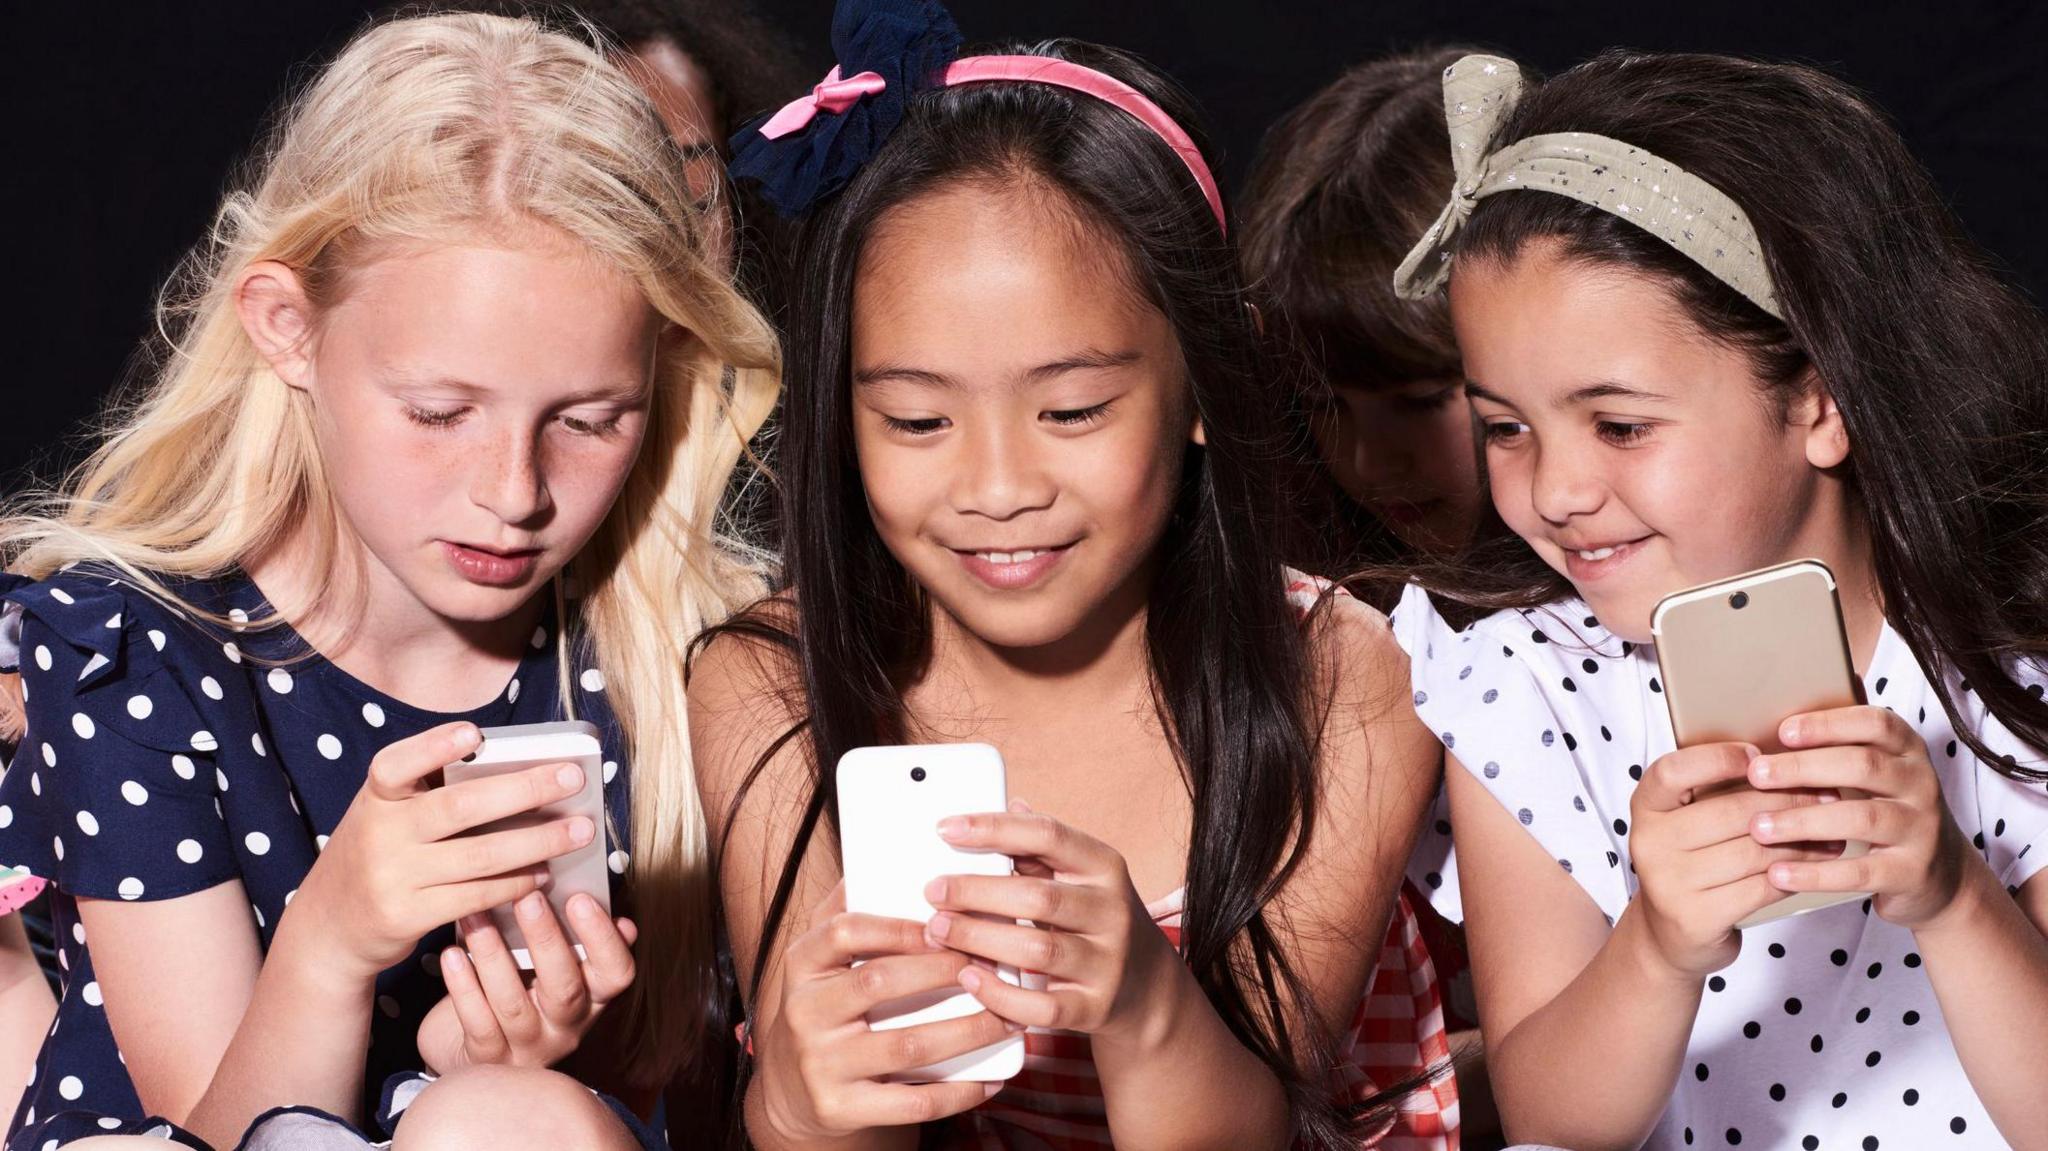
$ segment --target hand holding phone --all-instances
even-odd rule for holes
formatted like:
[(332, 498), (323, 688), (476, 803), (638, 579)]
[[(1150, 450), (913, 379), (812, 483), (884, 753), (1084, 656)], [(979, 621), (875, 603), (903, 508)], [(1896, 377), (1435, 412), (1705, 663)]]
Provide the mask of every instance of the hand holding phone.
[(505, 941), (485, 915), (472, 916), (461, 924), (463, 945), (444, 949), (439, 959), (448, 994), (423, 1019), (415, 1040), (423, 1061), (434, 1074), (446, 1074), (460, 1066), (493, 1064), (548, 1067), (574, 1052), (605, 1007), (628, 988), (637, 973), (632, 948), (638, 928), (628, 919), (610, 920), (594, 899), (578, 894), (567, 903), (580, 945), (572, 949), (565, 925), (538, 891), (524, 897), (513, 906), (531, 956), (532, 974), (525, 977)]
[[(530, 809), (509, 814), (476, 827), (470, 834), (486, 835), (582, 819), (594, 832), (586, 841), (546, 860), (547, 876), (542, 886), (556, 922), (576, 922), (567, 915), (570, 898), (581, 893), (594, 901), (609, 922), (611, 902), (603, 839), (604, 815), (601, 743), (597, 729), (587, 722), (571, 721), (482, 729), (480, 744), (472, 753), (443, 767), (446, 787), (551, 768), (574, 767), (577, 788)], [(521, 922), (510, 903), (490, 908), (490, 920), (522, 971), (534, 967)], [(587, 958), (587, 949), (580, 941), (574, 950), (578, 958)]]
[(588, 820), (554, 819), (473, 835), (478, 827), (578, 793), (584, 781), (565, 782), (554, 767), (533, 767), (509, 776), (434, 787), (445, 766), (479, 748), (479, 731), (473, 724), (456, 721), (390, 744), (375, 755), (362, 788), (332, 833), (279, 925), (279, 936), (307, 932), (316, 945), (298, 952), (340, 964), (343, 974), (366, 981), (409, 955), (424, 935), (465, 916), (514, 901), (539, 888), (547, 874), (540, 864), (591, 842), (599, 829)]
[[(1718, 744), (1747, 744), (1768, 755), (1785, 750), (1779, 736), (1781, 725), (1793, 715), (1853, 707), (1861, 702), (1861, 689), (1850, 656), (1833, 574), (1818, 560), (1800, 560), (1676, 593), (1659, 602), (1651, 621), (1666, 700), (1679, 749)], [(1779, 898), (1743, 917), (1735, 926), (1751, 927), (1790, 915), (1867, 897), (1868, 892), (1810, 892)], [(1725, 806), (1767, 818), (1780, 807), (1764, 799), (1791, 800), (1790, 792), (1764, 797), (1749, 791), (1746, 763), (1742, 774), (1699, 785), (1699, 798), (1750, 793)], [(1817, 797), (1822, 801), (1864, 798), (1852, 788), (1835, 788)], [(1845, 841), (1837, 858), (1854, 859), (1869, 849), (1865, 842)], [(1811, 862), (1806, 859), (1758, 857), (1769, 862)], [(1806, 843), (1800, 855), (1811, 855), (1816, 844)]]
[[(1010, 857), (996, 851), (959, 846), (940, 836), (941, 820), (978, 813), (1001, 813), (1007, 805), (1006, 772), (999, 752), (984, 744), (857, 748), (841, 757), (836, 773), (842, 862), (848, 912), (927, 923), (935, 912), (925, 893), (932, 882), (946, 875), (1007, 876), (1014, 870)], [(1022, 1069), (1023, 1037), (1010, 1036), (984, 1049), (891, 1074), (896, 1082), (985, 1081), (1008, 1079)], [(867, 1016), (871, 1029), (889, 1030), (972, 1015), (987, 1009), (957, 983), (877, 1005)], [(1019, 980), (1016, 969), (997, 967), (996, 977), (1014, 986)]]

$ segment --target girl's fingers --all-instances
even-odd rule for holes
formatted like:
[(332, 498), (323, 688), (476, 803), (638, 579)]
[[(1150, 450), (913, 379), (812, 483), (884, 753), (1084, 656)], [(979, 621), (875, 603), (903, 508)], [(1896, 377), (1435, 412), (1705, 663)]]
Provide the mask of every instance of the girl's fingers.
[(1671, 811), (1691, 803), (1697, 792), (1712, 785), (1742, 778), (1749, 761), (1757, 755), (1757, 749), (1748, 744), (1720, 743), (1699, 745), (1665, 755), (1652, 763), (1635, 790), (1634, 800), (1652, 811)]
[(593, 820), (581, 815), (535, 825), (464, 836), (425, 845), (421, 853), (423, 885), (443, 885), (528, 869), (587, 845), (597, 833)]
[(1809, 788), (1854, 789), (1882, 796), (1898, 796), (1908, 781), (1904, 759), (1869, 745), (1833, 745), (1825, 747), (1760, 756), (1749, 766), (1749, 778), (1759, 789)]
[(598, 1007), (620, 995), (634, 980), (636, 969), (631, 944), (638, 932), (629, 919), (611, 920), (590, 894), (578, 893), (568, 900), (569, 927), (586, 952), (579, 978), (587, 986), (589, 995)]
[(515, 902), (529, 893), (539, 890), (550, 875), (545, 867), (536, 866), (485, 878), (430, 887), (421, 894), (423, 901), (434, 910), (432, 921), (436, 925), (460, 921)]
[(530, 1037), (539, 1022), (521, 973), (502, 937), (486, 916), (472, 916), (462, 924), (462, 943), (469, 956), (490, 1007), (509, 1040), (517, 1041)]
[(1044, 1029), (1064, 1028), (1074, 1015), (1070, 991), (1031, 990), (1011, 984), (996, 974), (978, 966), (970, 966), (960, 973), (958, 982), (991, 1012), (1017, 1024)]
[(927, 933), (936, 944), (1001, 964), (1062, 979), (1079, 979), (1089, 956), (1089, 944), (1080, 936), (1065, 932), (984, 919), (959, 913), (940, 912), (927, 924)]
[(1848, 859), (1785, 862), (1774, 864), (1769, 870), (1767, 877), (1770, 884), (1781, 893), (1812, 892), (1866, 893), (1888, 891), (1886, 857), (1879, 852)]
[(1779, 738), (1786, 748), (1796, 750), (1851, 745), (1867, 745), (1897, 755), (1905, 755), (1924, 747), (1919, 735), (1903, 718), (1884, 708), (1871, 706), (1854, 706), (1800, 714), (1788, 718), (1780, 725)]
[(467, 780), (437, 788), (420, 798), (414, 808), (418, 836), (427, 841), (440, 840), (500, 819), (528, 812), (578, 794), (584, 785), (582, 768), (572, 763), (538, 765), (511, 773)]
[(870, 1127), (908, 1127), (949, 1117), (973, 1109), (995, 1095), (1003, 1087), (1001, 1083), (956, 1082), (927, 1084), (864, 1084), (861, 1089), (866, 1098), (853, 1109), (852, 1120)]
[(514, 907), (514, 913), (525, 941), (533, 970), (532, 997), (544, 1019), (562, 1028), (575, 1028), (583, 1022), (590, 1007), (590, 997), (582, 964), (547, 898), (539, 891), (520, 899)]
[(386, 746), (373, 757), (365, 785), (374, 797), (386, 800), (404, 799), (425, 790), (426, 778), (475, 751), (481, 745), (481, 736), (476, 724), (461, 721), (440, 726)]
[(788, 970), (791, 975), (814, 977), (832, 975), (864, 957), (928, 952), (935, 949), (924, 940), (924, 925), (910, 920), (841, 912), (825, 920), (797, 940), (787, 954)]
[(1816, 794), (1806, 791), (1761, 791), (1744, 785), (1730, 791), (1700, 799), (1669, 815), (1671, 840), (1677, 846), (1691, 851), (1751, 835), (1754, 820), (1761, 813), (1776, 813), (1821, 802)]
[(1777, 843), (1812, 841), (1860, 841), (1876, 845), (1894, 845), (1906, 840), (1912, 829), (1912, 811), (1896, 801), (1877, 799), (1861, 799), (1776, 812), (1759, 813), (1752, 821), (1751, 835), (1760, 843)]
[(1062, 873), (1101, 878), (1112, 876), (1122, 865), (1121, 856), (1105, 844), (1048, 815), (1029, 812), (1006, 812), (953, 816), (939, 821), (939, 835), (952, 845), (1038, 859)]
[(919, 996), (953, 986), (961, 968), (972, 963), (967, 957), (952, 951), (936, 951), (915, 955), (892, 955), (870, 960), (846, 972), (843, 979), (834, 982), (827, 1009), (833, 1022), (840, 1023), (861, 1019), (878, 1007), (906, 997)]
[(1840, 852), (1828, 853), (1809, 846), (1780, 846), (1761, 844), (1747, 835), (1689, 853), (1688, 876), (1684, 883), (1692, 890), (1703, 892), (1763, 874), (1776, 862), (1827, 859)]
[(925, 889), (926, 900), (938, 909), (984, 913), (1007, 919), (1025, 919), (1047, 927), (1059, 927), (1071, 931), (1087, 931), (1102, 921), (1105, 911), (1112, 913), (1121, 910), (1105, 899), (1101, 890), (1040, 877), (953, 875), (934, 879)]
[(871, 1079), (907, 1072), (977, 1050), (1007, 1038), (1021, 1030), (995, 1014), (980, 1010), (971, 1015), (896, 1029), (876, 1030), (849, 1040), (845, 1072), (850, 1078)]
[(465, 1048), (473, 1064), (499, 1062), (509, 1056), (510, 1046), (486, 997), (468, 957), (460, 947), (449, 947), (442, 952), (441, 965), (450, 1000), (465, 1038)]

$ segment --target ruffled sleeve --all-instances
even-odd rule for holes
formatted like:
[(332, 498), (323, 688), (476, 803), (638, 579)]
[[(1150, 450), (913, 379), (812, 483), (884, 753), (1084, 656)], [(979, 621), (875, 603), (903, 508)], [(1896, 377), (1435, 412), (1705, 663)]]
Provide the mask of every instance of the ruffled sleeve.
[(75, 897), (164, 899), (212, 887), (237, 874), (217, 800), (216, 737), (202, 721), (194, 690), (222, 691), (218, 680), (179, 665), (180, 658), (209, 642), (198, 629), (147, 595), (112, 577), (76, 570), (41, 581), (0, 574), (0, 599), (18, 610), (18, 646), (28, 726), (12, 769), (0, 784), (0, 858), (48, 879)]
[[(1581, 690), (1554, 644), (1528, 628), (1519, 612), (1501, 612), (1460, 631), (1443, 620), (1420, 587), (1407, 588), (1394, 615), (1396, 636), (1410, 656), (1413, 700), (1417, 713), (1447, 749), (1541, 843), (1548, 854), (1586, 890), (1610, 921), (1619, 917), (1629, 901), (1622, 846), (1612, 836), (1625, 834), (1627, 812), (1602, 812), (1589, 773), (1599, 766), (1590, 755), (1581, 756), (1576, 732), (1589, 733), (1602, 728), (1591, 689)], [(1447, 873), (1442, 886), (1431, 891), (1432, 905), (1449, 918), (1462, 918), (1455, 882)], [(1437, 823), (1426, 834), (1438, 833), (1447, 824)]]

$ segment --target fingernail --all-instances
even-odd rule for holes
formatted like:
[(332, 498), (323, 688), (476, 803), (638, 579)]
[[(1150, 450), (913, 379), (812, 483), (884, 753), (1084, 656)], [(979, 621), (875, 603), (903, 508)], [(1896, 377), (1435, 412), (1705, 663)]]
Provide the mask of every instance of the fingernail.
[(1755, 837), (1762, 838), (1768, 838), (1772, 835), (1774, 828), (1774, 821), (1772, 816), (1766, 812), (1753, 817), (1753, 832)]
[(519, 920), (530, 922), (538, 921), (542, 917), (544, 899), (537, 891), (521, 898), (516, 905), (516, 910)]
[(1754, 757), (1750, 764), (1750, 771), (1753, 779), (1758, 782), (1766, 782), (1774, 777), (1774, 768), (1771, 760), (1767, 757)]
[(943, 878), (936, 878), (929, 882), (924, 890), (926, 900), (936, 906), (945, 901), (947, 894), (947, 881)]
[(556, 776), (559, 784), (565, 788), (572, 789), (578, 789), (582, 786), (583, 778), (583, 773), (580, 767), (574, 764), (565, 764), (557, 771)]
[(465, 725), (456, 731), (454, 737), (458, 745), (464, 747), (474, 747), (481, 743), (481, 730), (472, 725)]
[(445, 972), (459, 973), (466, 962), (466, 957), (460, 948), (451, 947), (444, 950), (441, 955), (441, 962)]
[(571, 820), (569, 827), (569, 832), (572, 842), (579, 846), (586, 844), (594, 837), (594, 824), (588, 817), (578, 816)]
[(544, 864), (533, 869), (528, 873), (533, 879), (539, 890), (547, 890), (552, 884), (552, 873)]
[(1781, 741), (1790, 744), (1798, 740), (1802, 724), (1797, 717), (1791, 717), (1782, 722), (1779, 731)]
[(940, 913), (933, 916), (927, 923), (926, 932), (930, 939), (942, 941), (950, 934), (951, 922), (951, 916), (944, 913)]
[(984, 1085), (984, 1095), (985, 1099), (992, 1098), (1000, 1092), (1006, 1085), (1006, 1081), (992, 1081)]
[(1022, 798), (1013, 798), (1008, 805), (1011, 811), (1023, 813), (1028, 813), (1033, 810), (1027, 801)]
[(1744, 744), (1743, 746), (1745, 757), (1745, 762), (1754, 761), (1760, 754), (1760, 749), (1752, 745)]
[(601, 911), (595, 899), (587, 894), (580, 893), (570, 899), (569, 909), (573, 916), (583, 919), (594, 920), (601, 916)]
[(471, 914), (461, 917), (458, 925), (461, 932), (466, 935), (481, 930), (485, 921), (483, 914)]
[(969, 826), (968, 821), (965, 817), (957, 816), (949, 816), (939, 821), (937, 828), (938, 834), (947, 838), (955, 838), (965, 834)]
[(971, 993), (980, 991), (984, 977), (980, 969), (970, 964), (961, 971), (958, 976), (958, 982)]
[(1773, 886), (1782, 889), (1789, 889), (1793, 881), (1790, 868), (1783, 866), (1774, 866), (1769, 871), (1769, 879)]
[(1027, 1026), (1014, 1020), (1005, 1020), (1005, 1026), (1007, 1030), (1013, 1033), (1025, 1031)]

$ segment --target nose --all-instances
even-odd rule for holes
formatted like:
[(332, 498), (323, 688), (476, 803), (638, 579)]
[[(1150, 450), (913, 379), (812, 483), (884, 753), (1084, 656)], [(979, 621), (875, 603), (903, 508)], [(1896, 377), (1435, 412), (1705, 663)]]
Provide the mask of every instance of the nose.
[(956, 512), (1003, 521), (1050, 506), (1058, 490), (1030, 431), (1004, 426), (1005, 421), (991, 421), (959, 438), (960, 454), (955, 462), (951, 501)]
[(1569, 447), (1546, 450), (1539, 446), (1531, 478), (1531, 496), (1535, 511), (1547, 522), (1561, 526), (1575, 516), (1589, 515), (1599, 510), (1607, 494), (1606, 484), (1589, 452), (1573, 450)]
[(508, 429), (494, 437), (481, 452), (472, 475), (469, 494), (473, 503), (491, 512), (503, 523), (518, 526), (530, 525), (552, 509), (552, 498), (549, 490), (539, 437), (523, 429)]

